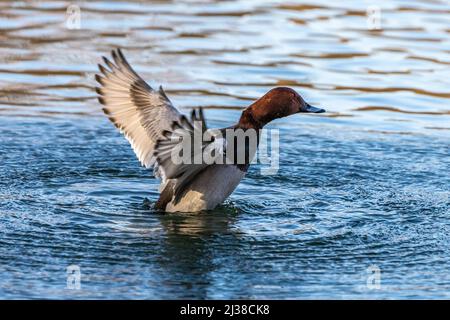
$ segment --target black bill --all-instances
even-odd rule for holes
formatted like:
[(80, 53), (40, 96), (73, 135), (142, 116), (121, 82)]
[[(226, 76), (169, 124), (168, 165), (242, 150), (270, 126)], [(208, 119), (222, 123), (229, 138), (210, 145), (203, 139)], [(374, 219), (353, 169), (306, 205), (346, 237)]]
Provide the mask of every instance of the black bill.
[(321, 108), (315, 107), (307, 103), (305, 103), (305, 107), (300, 110), (300, 112), (315, 113), (322, 113), (326, 110)]

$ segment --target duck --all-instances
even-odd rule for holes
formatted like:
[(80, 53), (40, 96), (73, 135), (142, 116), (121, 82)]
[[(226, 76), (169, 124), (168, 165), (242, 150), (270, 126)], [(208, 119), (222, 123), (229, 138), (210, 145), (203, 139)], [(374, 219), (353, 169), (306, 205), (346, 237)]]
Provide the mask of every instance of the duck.
[(173, 160), (174, 151), (180, 143), (182, 137), (193, 136), (197, 130), (215, 132), (209, 141), (201, 141), (201, 151), (213, 144), (217, 159), (222, 158), (227, 153), (229, 140), (217, 137), (225, 132), (257, 132), (257, 138), (265, 125), (276, 119), (302, 113), (323, 113), (324, 109), (310, 105), (294, 89), (286, 87), (275, 87), (245, 108), (236, 123), (226, 128), (208, 129), (202, 108), (193, 108), (189, 118), (181, 113), (172, 103), (162, 87), (154, 89), (131, 67), (120, 48), (112, 50), (110, 59), (103, 56), (103, 63), (98, 64), (99, 73), (95, 74), (95, 78), (99, 85), (95, 89), (98, 95), (98, 100), (102, 107), (103, 112), (128, 141), (142, 166), (153, 170), (154, 176), (160, 179), (159, 196), (154, 207), (162, 212), (176, 212), (191, 213), (212, 210), (225, 201), (233, 192), (247, 173), (256, 150), (250, 150), (247, 142), (233, 147), (233, 151), (244, 150), (245, 155), (240, 163), (236, 162), (236, 155), (233, 156), (232, 161), (212, 162), (203, 161), (199, 163), (186, 161), (182, 162)]

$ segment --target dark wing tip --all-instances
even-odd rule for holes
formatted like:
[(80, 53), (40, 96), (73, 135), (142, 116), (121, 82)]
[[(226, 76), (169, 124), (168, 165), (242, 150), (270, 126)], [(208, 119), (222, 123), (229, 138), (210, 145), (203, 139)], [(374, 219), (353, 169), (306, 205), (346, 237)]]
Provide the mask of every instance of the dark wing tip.
[(103, 93), (101, 89), (102, 88), (96, 87), (95, 86), (95, 90), (97, 94), (102, 95), (103, 95)]
[(113, 71), (115, 66), (114, 65), (110, 60), (103, 56), (102, 57), (102, 58), (105, 64), (109, 67), (111, 71)]
[(99, 102), (100, 103), (103, 105), (106, 105), (106, 103), (103, 97), (99, 96), (97, 97)]
[(103, 79), (99, 74), (95, 74), (95, 78), (98, 83), (102, 85), (104, 85), (103, 80)]
[(188, 120), (186, 116), (182, 115), (180, 118), (180, 123), (183, 127), (183, 125), (190, 130), (194, 130), (193, 124)]
[(163, 88), (161, 84), (159, 87), (159, 90), (158, 90), (161, 96), (168, 101), (170, 101)]
[(117, 48), (117, 53), (120, 58), (122, 61), (126, 61), (126, 60), (122, 52), (121, 48)]
[(205, 132), (207, 130), (207, 126), (205, 117), (204, 116), (203, 108), (201, 107), (199, 107), (199, 119), (201, 120), (202, 124), (202, 128)]
[(182, 127), (179, 123), (178, 121), (173, 121), (171, 125), (172, 132), (173, 131), (175, 131), (177, 129), (182, 129)]
[[(163, 130), (161, 134), (166, 138), (167, 138), (167, 139), (171, 136), (172, 132), (167, 130)], [(160, 143), (160, 141), (157, 142)]]
[(102, 108), (102, 110), (106, 115), (110, 115), (112, 113), (106, 108)]
[(117, 52), (119, 59), (120, 57), (121, 64), (125, 66), (133, 73), (137, 76), (138, 76), (137, 74), (130, 65), (125, 57), (125, 56), (120, 48), (117, 48)]
[(98, 67), (101, 73), (105, 75), (107, 75), (109, 71), (102, 65), (100, 64), (98, 64)]
[(111, 53), (112, 56), (115, 63), (118, 65), (120, 64), (120, 60), (118, 56), (118, 50), (119, 50), (118, 48), (116, 52), (116, 50), (112, 50)]
[(109, 120), (113, 123), (116, 128), (120, 130), (121, 128), (119, 124), (117, 123), (116, 119), (112, 117), (108, 117)]

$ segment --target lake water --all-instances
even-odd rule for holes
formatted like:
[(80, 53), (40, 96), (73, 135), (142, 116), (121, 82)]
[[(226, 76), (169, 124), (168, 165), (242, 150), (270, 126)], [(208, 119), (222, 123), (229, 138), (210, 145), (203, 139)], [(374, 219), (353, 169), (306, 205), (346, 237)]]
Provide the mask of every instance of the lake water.
[[(207, 298), (344, 299), (450, 298), (450, 2), (436, 1), (350, 1), (338, 4), (327, 1), (239, 1), (227, 2), (197, 1), (118, 2), (72, 1), (74, 13), (80, 8), (80, 19), (66, 12), (70, 2), (47, 1), (1, 2), (0, 13), (0, 298), (113, 299)], [(294, 116), (276, 121), (269, 126), (280, 129), (280, 170), (275, 176), (260, 175), (259, 165), (253, 166), (234, 194), (215, 211), (199, 214), (158, 214), (151, 207), (158, 198), (157, 181), (138, 162), (128, 144), (105, 117), (96, 99), (94, 75), (101, 56), (120, 46), (130, 62), (151, 85), (163, 84), (173, 103), (186, 114), (192, 107), (204, 106), (210, 127), (230, 126), (238, 119), (241, 109), (273, 87), (283, 85), (296, 89), (312, 104), (328, 109), (326, 114)], [(70, 265), (79, 268), (81, 289), (75, 288), (66, 270)]]

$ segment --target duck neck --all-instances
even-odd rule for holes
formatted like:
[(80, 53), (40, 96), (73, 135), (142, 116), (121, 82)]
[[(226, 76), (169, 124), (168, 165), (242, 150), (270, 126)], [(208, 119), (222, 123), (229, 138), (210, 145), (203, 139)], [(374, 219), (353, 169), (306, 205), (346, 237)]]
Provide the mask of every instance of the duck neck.
[(237, 125), (237, 128), (239, 128), (244, 130), (251, 129), (259, 130), (263, 128), (265, 124), (257, 119), (254, 115), (253, 111), (252, 106), (243, 111), (241, 116)]

